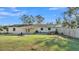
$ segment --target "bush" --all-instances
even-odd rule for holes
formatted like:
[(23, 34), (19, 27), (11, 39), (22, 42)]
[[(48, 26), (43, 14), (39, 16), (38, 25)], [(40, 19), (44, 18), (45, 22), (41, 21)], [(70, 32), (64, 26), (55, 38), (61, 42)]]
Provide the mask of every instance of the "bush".
[(61, 35), (64, 35), (62, 31)]
[(59, 34), (57, 29), (56, 28), (55, 34)]
[(37, 31), (36, 29), (35, 33), (39, 33), (38, 29)]

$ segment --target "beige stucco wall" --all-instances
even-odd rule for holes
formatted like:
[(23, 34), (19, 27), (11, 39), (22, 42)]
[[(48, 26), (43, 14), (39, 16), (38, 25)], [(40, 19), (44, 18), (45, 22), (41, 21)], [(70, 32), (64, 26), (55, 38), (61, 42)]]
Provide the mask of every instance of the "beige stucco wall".
[[(26, 33), (33, 33), (37, 31), (40, 32), (52, 32), (56, 30), (53, 26), (54, 25), (43, 25), (37, 24), (39, 25), (31, 25), (27, 26), (15, 27), (8, 27), (9, 30), (8, 33), (16, 34), (20, 34), (21, 32), (25, 34)], [(0, 32), (2, 33), (7, 33), (5, 30), (3, 31)], [(14, 28), (17, 30), (13, 31), (13, 29)], [(51, 30), (48, 30), (48, 28), (51, 28)], [(27, 30), (30, 29), (30, 32)], [(40, 29), (43, 28), (43, 30)]]
[[(23, 33), (27, 33), (26, 30), (28, 27), (9, 27), (9, 33), (18, 34), (22, 32)], [(33, 33), (37, 30), (40, 32), (48, 32), (55, 31), (55, 28), (51, 28), (51, 30), (48, 30), (48, 27), (33, 27), (31, 28), (29, 33)], [(13, 31), (13, 28), (16, 28), (16, 31)], [(40, 29), (43, 28), (43, 30)]]
[[(26, 30), (22, 27), (9, 27), (9, 31), (7, 32), (15, 34), (20, 34), (22, 31), (22, 33), (26, 33)], [(14, 30), (13, 32), (13, 28), (16, 28), (15, 32)]]
[(42, 26), (43, 30), (41, 30), (41, 27), (39, 27), (35, 29), (38, 30), (40, 32), (48, 32), (55, 31), (55, 28), (51, 28), (51, 30), (48, 30), (48, 27), (43, 27)]

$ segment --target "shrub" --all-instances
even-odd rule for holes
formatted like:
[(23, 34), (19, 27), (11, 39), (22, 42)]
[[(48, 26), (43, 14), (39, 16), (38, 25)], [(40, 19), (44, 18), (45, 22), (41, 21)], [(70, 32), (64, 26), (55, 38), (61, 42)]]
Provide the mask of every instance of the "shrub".
[(36, 29), (35, 33), (39, 33), (38, 29), (37, 31)]
[(57, 29), (56, 28), (55, 34), (59, 34)]

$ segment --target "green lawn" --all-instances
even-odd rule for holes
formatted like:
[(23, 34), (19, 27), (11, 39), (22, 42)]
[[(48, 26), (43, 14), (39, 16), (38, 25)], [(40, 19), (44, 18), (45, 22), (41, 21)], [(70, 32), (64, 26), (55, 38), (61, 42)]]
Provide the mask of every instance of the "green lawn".
[(79, 49), (79, 40), (78, 39), (74, 39), (61, 36), (55, 35), (31, 35), (17, 36), (5, 35), (7, 36), (3, 35), (0, 35), (0, 51), (33, 51), (31, 50), (36, 51), (65, 51), (63, 50), (68, 51), (74, 51), (72, 50), (78, 51)]

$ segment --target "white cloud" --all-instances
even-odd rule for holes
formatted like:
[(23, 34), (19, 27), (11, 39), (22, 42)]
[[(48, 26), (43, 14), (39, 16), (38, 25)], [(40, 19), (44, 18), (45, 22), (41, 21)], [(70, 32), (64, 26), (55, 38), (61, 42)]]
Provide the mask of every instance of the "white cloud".
[(0, 12), (0, 16), (9, 16), (11, 14), (8, 12)]
[(27, 12), (20, 11), (22, 12), (16, 12), (11, 14), (10, 16), (20, 16), (26, 13)]
[(4, 17), (11, 16), (19, 16), (23, 14), (23, 12), (12, 13), (10, 12), (0, 12), (0, 17)]
[(56, 10), (61, 9), (56, 7), (52, 7), (48, 9), (51, 10)]
[(12, 16), (19, 16), (23, 14), (26, 14), (28, 12), (21, 10), (19, 10), (15, 7), (11, 7), (12, 13), (13, 13)]
[[(19, 17), (24, 14), (29, 14), (28, 11), (22, 10), (20, 10), (15, 7), (9, 7), (5, 8), (0, 8), (1, 12), (0, 10), (0, 18), (6, 18), (10, 16), (11, 17), (15, 16)], [(8, 11), (7, 12), (7, 10), (8, 10)], [(10, 11), (9, 12), (9, 10), (10, 10)]]
[[(11, 7), (7, 9), (11, 10), (11, 12), (7, 11), (2, 11), (0, 13), (0, 18), (11, 16), (19, 16), (23, 14), (26, 14), (26, 11), (22, 11), (15, 8), (17, 7)], [(7, 10), (6, 7), (5, 10)], [(2, 9), (0, 8), (2, 10), (4, 9)]]
[(11, 10), (14, 12), (18, 12), (22, 10), (19, 10), (15, 7), (11, 7)]

